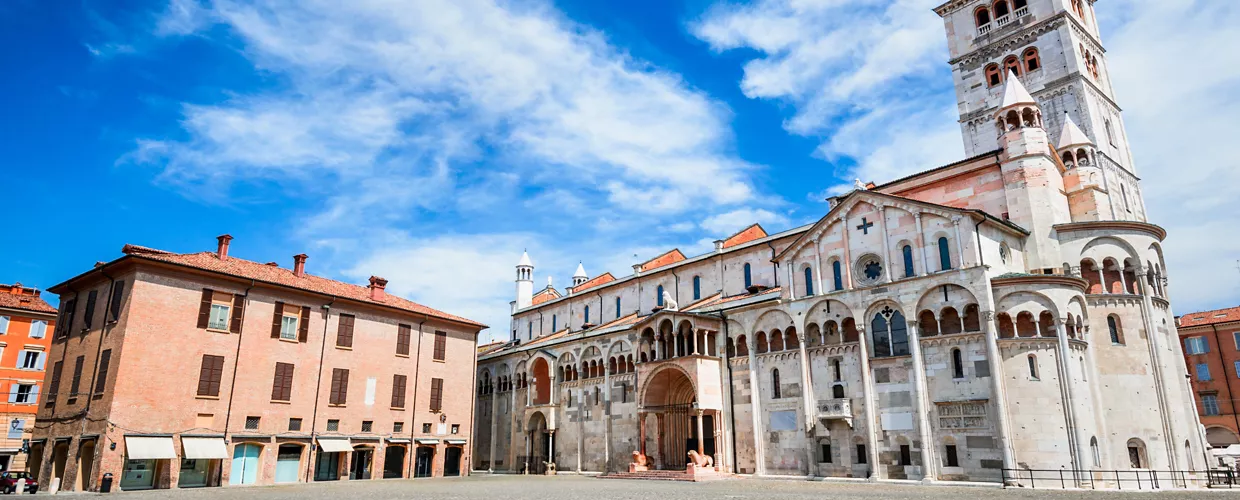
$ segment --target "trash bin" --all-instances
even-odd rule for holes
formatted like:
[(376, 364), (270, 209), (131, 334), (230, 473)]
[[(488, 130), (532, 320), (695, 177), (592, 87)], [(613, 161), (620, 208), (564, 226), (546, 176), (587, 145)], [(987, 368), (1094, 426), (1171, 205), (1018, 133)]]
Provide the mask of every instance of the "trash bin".
[(100, 493), (109, 493), (112, 487), (113, 479), (113, 473), (105, 473), (102, 478), (100, 488)]

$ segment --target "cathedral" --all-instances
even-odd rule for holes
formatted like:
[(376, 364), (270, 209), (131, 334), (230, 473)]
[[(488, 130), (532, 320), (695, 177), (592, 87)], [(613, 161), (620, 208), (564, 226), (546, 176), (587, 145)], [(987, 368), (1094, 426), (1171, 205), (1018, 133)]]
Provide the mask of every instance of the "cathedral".
[(675, 249), (634, 266), (630, 276), (590, 275), (579, 265), (570, 288), (534, 290), (534, 263), (524, 254), (518, 264), (509, 340), (479, 347), (473, 465), (477, 470), (539, 474), (549, 470), (624, 473), (641, 453), (655, 470), (685, 470), (690, 452), (707, 457), (718, 474), (1026, 483), (1042, 472), (1067, 470), (1069, 482), (1113, 481), (1121, 471), (1204, 471), (1206, 450), (1175, 329), (1162, 246), (1166, 231), (1147, 220), (1141, 189), (1111, 85), (1092, 0), (952, 0), (936, 8), (946, 27), (967, 159), (882, 184), (858, 182), (855, 190), (830, 199), (829, 211), (814, 224), (772, 234), (757, 224), (715, 242), (714, 251), (690, 257)]

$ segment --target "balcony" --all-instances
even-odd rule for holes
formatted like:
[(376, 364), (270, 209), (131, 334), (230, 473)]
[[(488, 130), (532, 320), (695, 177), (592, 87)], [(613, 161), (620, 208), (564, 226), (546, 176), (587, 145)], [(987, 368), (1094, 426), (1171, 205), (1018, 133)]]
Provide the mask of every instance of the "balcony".
[(1027, 6), (1025, 6), (1016, 9), (1013, 13), (1013, 17), (1018, 18), (1026, 16), (1030, 13)]
[(1006, 15), (997, 18), (993, 21), (996, 27), (1001, 28), (1011, 23), (1013, 19), (1013, 15)]
[(989, 34), (992, 30), (992, 24), (988, 23), (978, 27), (978, 35), (985, 35)]
[(817, 407), (817, 418), (822, 422), (824, 426), (828, 425), (830, 420), (844, 420), (849, 427), (852, 427), (853, 412), (851, 406), (851, 399), (847, 398), (836, 398), (832, 399), (819, 400)]

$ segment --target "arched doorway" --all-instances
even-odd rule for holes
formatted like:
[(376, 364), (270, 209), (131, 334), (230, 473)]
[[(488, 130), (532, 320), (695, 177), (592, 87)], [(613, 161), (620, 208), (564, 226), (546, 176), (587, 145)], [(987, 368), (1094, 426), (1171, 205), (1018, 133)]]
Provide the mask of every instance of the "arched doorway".
[(257, 480), (262, 445), (250, 443), (241, 443), (234, 446), (233, 456), (229, 481), (230, 485), (240, 485), (255, 484)]
[(547, 467), (543, 464), (548, 461), (548, 457), (553, 456), (551, 438), (546, 419), (541, 410), (532, 415), (526, 427), (526, 434), (527, 444), (525, 462), (531, 474), (542, 474)]
[(548, 362), (545, 358), (539, 357), (533, 362), (532, 371), (534, 379), (534, 391), (531, 402), (535, 405), (550, 404), (551, 388), (550, 371)]
[(375, 448), (370, 445), (359, 445), (354, 447), (350, 463), (350, 469), (349, 480), (362, 480), (371, 479), (372, 469), (372, 464)]
[[(691, 449), (704, 449), (705, 453), (713, 455), (714, 449), (713, 436), (707, 436), (707, 441), (698, 446), (698, 429), (713, 429), (713, 416), (701, 416), (711, 421), (709, 427), (704, 420), (700, 426), (697, 420), (701, 413), (696, 407), (696, 391), (693, 383), (682, 370), (669, 366), (657, 372), (648, 379), (639, 416), (641, 443), (647, 456), (653, 455), (655, 465), (660, 468), (678, 470), (684, 469), (687, 462), (687, 452)], [(646, 443), (653, 423), (654, 450), (648, 449)]]

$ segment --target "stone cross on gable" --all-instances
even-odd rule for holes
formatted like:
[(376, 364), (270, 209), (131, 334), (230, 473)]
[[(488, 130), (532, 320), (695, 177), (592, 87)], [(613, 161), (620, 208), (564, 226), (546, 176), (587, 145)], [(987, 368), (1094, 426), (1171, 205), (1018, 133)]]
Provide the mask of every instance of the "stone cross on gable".
[(857, 229), (862, 230), (864, 234), (868, 234), (868, 229), (874, 225), (872, 222), (868, 222), (866, 217), (862, 217), (862, 223), (856, 227)]

